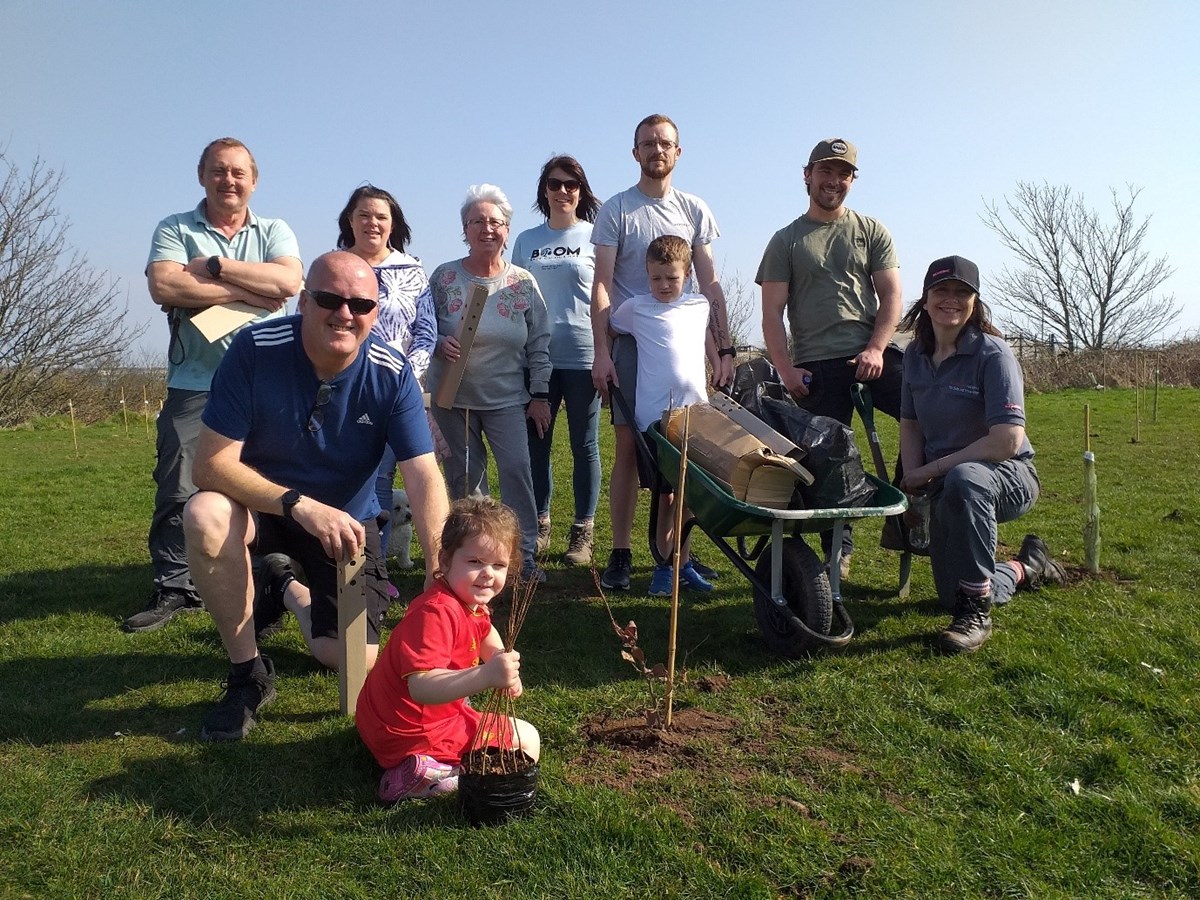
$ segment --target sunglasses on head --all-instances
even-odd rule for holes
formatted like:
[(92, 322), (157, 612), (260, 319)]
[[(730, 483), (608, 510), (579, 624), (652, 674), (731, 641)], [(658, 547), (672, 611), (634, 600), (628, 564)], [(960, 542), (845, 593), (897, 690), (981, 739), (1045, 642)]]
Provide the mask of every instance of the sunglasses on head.
[(347, 305), (351, 313), (357, 315), (366, 315), (376, 308), (377, 304), (376, 300), (364, 298), (347, 298), (332, 292), (306, 289), (309, 295), (320, 308), (328, 310), (338, 310), (343, 304)]
[(552, 191), (564, 190), (573, 193), (580, 189), (580, 181), (573, 179), (569, 179), (565, 180), (551, 177), (548, 177), (546, 183), (548, 189)]

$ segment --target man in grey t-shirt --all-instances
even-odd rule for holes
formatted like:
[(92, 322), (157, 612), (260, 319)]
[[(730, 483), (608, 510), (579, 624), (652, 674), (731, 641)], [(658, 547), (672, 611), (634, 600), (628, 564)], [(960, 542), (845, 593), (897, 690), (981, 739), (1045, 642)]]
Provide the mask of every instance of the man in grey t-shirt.
[[(720, 234), (711, 212), (701, 199), (671, 187), (672, 172), (682, 152), (676, 123), (664, 115), (650, 115), (635, 127), (633, 156), (642, 171), (637, 185), (610, 198), (602, 207), (593, 228), (592, 241), (597, 247), (591, 309), (595, 356), (592, 369), (594, 386), (607, 399), (610, 384), (617, 385), (632, 410), (634, 404), (637, 362), (636, 345), (629, 335), (610, 340), (608, 332), (609, 313), (630, 297), (649, 292), (645, 252), (651, 241), (668, 233), (685, 239), (692, 248), (697, 290), (713, 305), (709, 324), (721, 353), (721, 371), (714, 373), (714, 384), (726, 384), (732, 376), (733, 349), (730, 341), (724, 294), (719, 283), (710, 244)], [(606, 589), (628, 590), (630, 586), (632, 531), (638, 487), (635, 435), (618, 408), (614, 406), (615, 456), (609, 488), (613, 549), (600, 581)]]

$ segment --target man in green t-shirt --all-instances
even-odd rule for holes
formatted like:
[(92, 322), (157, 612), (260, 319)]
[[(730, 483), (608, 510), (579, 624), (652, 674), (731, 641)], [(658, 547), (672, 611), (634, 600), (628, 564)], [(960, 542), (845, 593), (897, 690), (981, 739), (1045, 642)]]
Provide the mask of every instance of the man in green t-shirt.
[[(875, 407), (898, 419), (903, 354), (890, 343), (902, 311), (899, 265), (890, 234), (880, 222), (844, 207), (845, 198), (858, 173), (856, 146), (839, 137), (818, 142), (803, 172), (809, 200), (807, 212), (771, 237), (755, 279), (761, 287), (764, 344), (781, 380), (803, 408), (850, 425), (853, 411), (850, 387), (857, 381), (869, 384)], [(852, 543), (848, 526), (843, 540), (842, 575), (848, 574)], [(782, 320), (786, 312), (791, 335), (791, 347)], [(827, 532), (821, 536), (828, 555), (830, 538)]]

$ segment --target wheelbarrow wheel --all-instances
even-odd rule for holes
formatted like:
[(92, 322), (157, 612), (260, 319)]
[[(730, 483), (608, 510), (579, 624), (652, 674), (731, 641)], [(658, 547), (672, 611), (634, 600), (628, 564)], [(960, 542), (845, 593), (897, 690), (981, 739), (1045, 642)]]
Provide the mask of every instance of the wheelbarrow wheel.
[(771, 548), (761, 554), (756, 565), (757, 583), (754, 590), (754, 605), (759, 628), (772, 651), (787, 658), (799, 658), (821, 645), (808, 634), (828, 635), (832, 626), (833, 612), (832, 591), (822, 562), (815, 552), (800, 538), (788, 538), (783, 540), (781, 589), (786, 605), (781, 607), (772, 600), (769, 593), (771, 581)]

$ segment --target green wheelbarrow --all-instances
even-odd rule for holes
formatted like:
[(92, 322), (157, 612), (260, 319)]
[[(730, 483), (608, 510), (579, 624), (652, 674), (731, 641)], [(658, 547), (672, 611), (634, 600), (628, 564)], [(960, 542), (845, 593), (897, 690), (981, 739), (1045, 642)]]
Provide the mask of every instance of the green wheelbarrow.
[[(772, 652), (794, 659), (818, 649), (842, 647), (854, 636), (854, 625), (841, 600), (839, 571), (842, 529), (849, 520), (896, 515), (907, 509), (907, 499), (899, 489), (867, 473), (875, 493), (866, 506), (841, 508), (785, 509), (766, 508), (741, 502), (701, 468), (689, 460), (684, 498), (691, 515), (683, 524), (684, 537), (697, 525), (749, 581), (753, 589), (755, 613), (759, 628)], [(673, 489), (678, 479), (680, 452), (654, 423), (649, 432), (658, 452), (654, 456), (635, 428), (639, 453), (656, 459), (654, 492), (649, 529), (651, 551), (660, 563), (655, 543), (658, 494)], [(833, 557), (828, 568), (800, 535), (833, 529)], [(611, 392), (621, 406), (627, 405), (615, 387)]]

